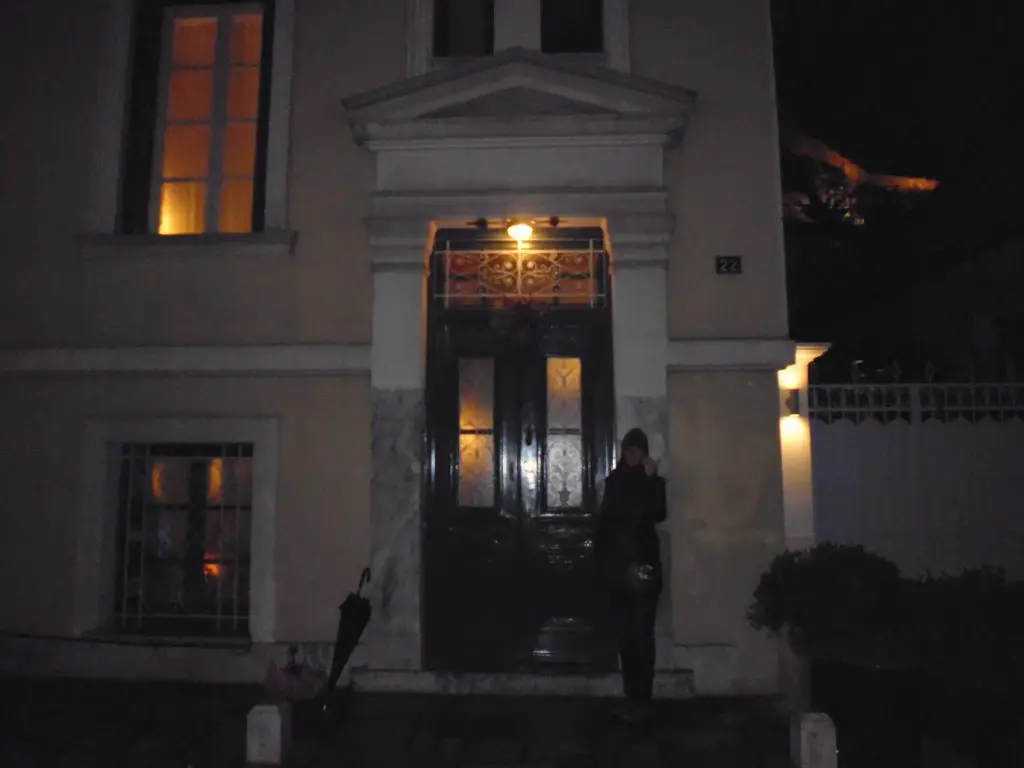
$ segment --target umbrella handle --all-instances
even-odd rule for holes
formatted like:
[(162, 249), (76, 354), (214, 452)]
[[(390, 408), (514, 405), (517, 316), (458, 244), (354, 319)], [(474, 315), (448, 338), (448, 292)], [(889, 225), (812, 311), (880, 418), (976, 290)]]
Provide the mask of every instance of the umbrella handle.
[(371, 572), (370, 568), (365, 568), (362, 572), (357, 591), (357, 594), (360, 594), (365, 583), (370, 582), (371, 580)]

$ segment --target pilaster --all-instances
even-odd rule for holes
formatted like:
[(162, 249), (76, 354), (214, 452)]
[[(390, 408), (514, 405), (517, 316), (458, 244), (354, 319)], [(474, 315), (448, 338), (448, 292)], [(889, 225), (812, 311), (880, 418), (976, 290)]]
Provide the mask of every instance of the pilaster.
[[(666, 292), (671, 220), (667, 214), (650, 213), (609, 217), (608, 226), (613, 256), (613, 312), (614, 380), (616, 396), (616, 426), (619, 439), (632, 427), (640, 427), (648, 435), (651, 455), (667, 472), (668, 418), (667, 381), (668, 336)], [(674, 649), (671, 585), (673, 580), (670, 575), (665, 582), (658, 610), (656, 629), (657, 664), (659, 669), (671, 669), (674, 665)], [(672, 574), (672, 545), (669, 525), (664, 525), (659, 532), (663, 564), (666, 574)]]
[(422, 450), (424, 435), (424, 402), (425, 250), (430, 235), (429, 224), (423, 219), (375, 219), (368, 222), (373, 275), (373, 332), (370, 360), (372, 394), (371, 565), (373, 576), (369, 590), (374, 612), (367, 639), (367, 665), (374, 670), (418, 670), (422, 667), (421, 616), (422, 552), (421, 529)]

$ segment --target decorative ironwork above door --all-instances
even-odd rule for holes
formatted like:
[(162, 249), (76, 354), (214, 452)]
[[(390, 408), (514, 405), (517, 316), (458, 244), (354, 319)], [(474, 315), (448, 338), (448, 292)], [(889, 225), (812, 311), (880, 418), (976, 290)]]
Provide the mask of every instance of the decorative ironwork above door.
[(444, 239), (439, 234), (432, 260), (432, 299), (443, 309), (499, 309), (523, 304), (586, 308), (604, 307), (607, 297), (607, 255), (602, 237), (562, 237), (525, 243)]

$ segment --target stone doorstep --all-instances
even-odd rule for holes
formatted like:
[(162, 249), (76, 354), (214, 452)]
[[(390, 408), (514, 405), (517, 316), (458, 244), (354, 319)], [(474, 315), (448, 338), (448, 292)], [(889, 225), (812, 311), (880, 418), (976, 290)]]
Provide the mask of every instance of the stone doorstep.
[[(386, 670), (364, 669), (352, 670), (353, 689), (359, 692), (435, 694), (446, 695), (561, 696), (614, 697), (621, 695), (621, 677), (618, 673), (604, 675), (481, 674), (454, 674), (420, 671)], [(665, 699), (689, 699), (695, 695), (693, 670), (675, 670), (655, 673), (654, 697)]]

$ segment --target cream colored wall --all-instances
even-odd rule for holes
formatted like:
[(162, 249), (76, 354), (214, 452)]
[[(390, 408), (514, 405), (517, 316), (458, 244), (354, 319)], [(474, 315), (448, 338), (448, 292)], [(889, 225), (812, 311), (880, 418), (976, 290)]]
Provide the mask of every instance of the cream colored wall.
[(0, 28), (0, 81), (5, 150), (0, 155), (0, 178), (5, 179), (0, 208), (4, 278), (0, 283), (0, 345), (224, 344), (369, 341), (372, 294), (365, 234), (361, 223), (374, 182), (371, 158), (353, 145), (340, 98), (404, 77), (406, 0), (301, 0), (297, 1), (291, 146), (289, 225), (300, 234), (292, 260), (239, 256), (206, 260), (199, 256), (82, 261), (73, 244), (80, 229), (88, 180), (100, 40), (107, 20), (96, 4), (62, 0), (16, 1), (14, 14), (5, 11)]
[(775, 642), (753, 631), (746, 622), (746, 611), (761, 572), (784, 546), (784, 517), (778, 430), (779, 404), (775, 371), (748, 372), (676, 372), (669, 377), (670, 457), (669, 478), (673, 616), (676, 645), (690, 646), (733, 646), (735, 659), (733, 693), (772, 693), (778, 687), (778, 656)]
[(276, 639), (283, 641), (328, 641), (334, 638), (337, 604), (356, 583), (369, 558), (370, 400), (367, 376), (289, 378), (172, 377), (160, 378), (116, 377), (23, 378), (0, 381), (0, 510), (6, 527), (0, 541), (0, 583), (18, 587), (0, 591), (0, 631), (65, 635), (71, 632), (76, 543), (80, 497), (80, 457), (84, 426), (88, 419), (216, 416), (221, 417), (276, 416), (280, 419), (276, 525)]
[[(630, 13), (633, 72), (697, 91), (697, 105), (681, 149), (674, 153), (666, 171), (677, 223), (669, 277), (669, 331), (672, 338), (787, 337), (787, 324), (784, 257), (781, 228), (781, 200), (769, 4), (761, 0), (632, 0)], [(745, 272), (739, 276), (715, 276), (714, 255), (743, 255)]]

